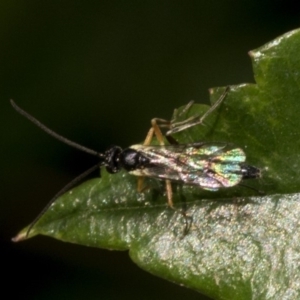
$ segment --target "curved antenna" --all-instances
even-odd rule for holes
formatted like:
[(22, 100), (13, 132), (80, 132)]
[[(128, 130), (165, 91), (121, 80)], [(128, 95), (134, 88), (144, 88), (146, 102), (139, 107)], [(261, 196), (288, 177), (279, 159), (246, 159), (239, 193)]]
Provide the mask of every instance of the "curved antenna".
[(58, 134), (46, 126), (27, 112), (21, 108), (11, 99), (10, 102), (12, 106), (15, 110), (26, 118), (51, 136), (64, 143), (68, 145), (77, 149), (95, 156), (102, 157), (103, 159), (104, 155), (104, 154), (98, 152), (83, 146), (68, 139)]
[(61, 189), (47, 204), (28, 227), (25, 237), (28, 238), (29, 234), (32, 229), (40, 219), (47, 211), (56, 200), (63, 194), (69, 190), (98, 168), (104, 163), (100, 162), (79, 175)]

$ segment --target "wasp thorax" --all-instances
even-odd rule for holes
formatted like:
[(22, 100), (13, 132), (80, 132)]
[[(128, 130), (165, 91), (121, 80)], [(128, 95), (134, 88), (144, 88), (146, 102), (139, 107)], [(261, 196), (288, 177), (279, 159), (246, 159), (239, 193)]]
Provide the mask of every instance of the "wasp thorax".
[(128, 149), (123, 150), (121, 154), (120, 155), (120, 162), (122, 166), (125, 170), (130, 171), (141, 168), (145, 167), (148, 163), (149, 165), (149, 159), (148, 159), (135, 149), (128, 148)]

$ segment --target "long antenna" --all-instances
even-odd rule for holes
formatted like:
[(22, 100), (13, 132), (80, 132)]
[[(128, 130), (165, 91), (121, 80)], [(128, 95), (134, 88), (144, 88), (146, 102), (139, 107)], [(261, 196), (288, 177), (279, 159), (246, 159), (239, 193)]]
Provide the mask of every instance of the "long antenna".
[[(100, 162), (79, 175), (61, 189), (47, 204), (28, 227), (25, 237), (27, 238), (28, 237), (30, 232), (34, 226), (46, 212), (57, 199), (63, 194), (69, 190), (82, 180), (87, 176), (100, 167), (103, 163), (104, 162)], [(12, 239), (14, 241), (18, 241), (13, 239)]]
[(42, 123), (27, 112), (21, 108), (11, 99), (10, 102), (12, 106), (16, 111), (22, 115), (41, 129), (51, 136), (64, 143), (68, 145), (77, 149), (95, 156), (101, 157), (105, 157), (104, 156), (103, 154), (96, 151), (83, 146), (68, 139), (60, 135), (49, 128)]
[[(41, 129), (51, 136), (64, 143), (70, 146), (87, 153), (98, 157), (102, 158), (100, 162), (87, 170), (83, 173), (78, 176), (62, 188), (48, 203), (33, 221), (29, 226), (26, 233), (26, 238), (28, 237), (30, 232), (35, 225), (50, 207), (56, 200), (59, 197), (73, 187), (87, 176), (100, 167), (104, 164), (105, 155), (76, 143), (58, 134), (46, 126), (27, 112), (21, 108), (11, 99), (10, 102), (12, 106), (15, 110), (26, 118)], [(17, 241), (17, 239), (13, 239), (13, 241)]]

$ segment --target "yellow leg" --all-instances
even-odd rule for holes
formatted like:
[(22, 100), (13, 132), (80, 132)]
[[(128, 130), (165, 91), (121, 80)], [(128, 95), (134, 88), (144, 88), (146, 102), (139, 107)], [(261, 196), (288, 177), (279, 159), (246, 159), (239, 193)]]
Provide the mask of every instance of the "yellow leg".
[(231, 89), (228, 85), (220, 97), (201, 117), (196, 115), (182, 121), (176, 122), (176, 118), (187, 112), (193, 104), (193, 102), (189, 102), (179, 115), (177, 111), (176, 111), (170, 125), (170, 130), (167, 131), (166, 136), (168, 136), (181, 131), (185, 130), (189, 128), (200, 124), (203, 125), (203, 123), (204, 119), (214, 111), (223, 101), (227, 95), (230, 90)]
[(144, 182), (144, 177), (140, 176), (139, 178), (138, 176), (137, 183), (137, 191), (140, 193), (144, 191), (145, 189), (143, 182)]
[(173, 195), (173, 194), (171, 182), (170, 180), (165, 180), (166, 186), (166, 190), (168, 202), (169, 208), (170, 206), (173, 210), (174, 209), (173, 200), (172, 201)]
[[(160, 128), (162, 127), (166, 127), (169, 128), (170, 126), (170, 122), (166, 120), (157, 118), (155, 118), (151, 120), (151, 125), (152, 125), (149, 131), (148, 132), (144, 142), (143, 145), (147, 146), (150, 145), (154, 135), (156, 136), (160, 144), (160, 145), (164, 145), (164, 138)], [(161, 124), (158, 124), (159, 123)]]
[[(150, 145), (154, 135), (155, 135), (159, 142), (161, 146), (165, 145), (164, 141), (164, 137), (161, 131), (160, 127), (165, 127), (169, 128), (170, 126), (170, 122), (166, 120), (157, 118), (155, 118), (151, 120), (151, 127), (147, 134), (147, 135), (143, 144), (147, 146)], [(166, 190), (168, 202), (169, 207), (174, 208), (172, 198), (173, 194), (172, 190), (171, 181), (169, 180), (165, 180), (166, 186)], [(145, 189), (143, 186), (144, 177), (139, 177), (138, 180), (138, 184), (137, 188), (139, 193)]]
[[(161, 146), (165, 145), (164, 140), (163, 134), (162, 133), (160, 127), (168, 127), (170, 126), (170, 122), (163, 119), (155, 118), (151, 120), (151, 124), (155, 135), (157, 138)], [(157, 124), (160, 123), (160, 125)]]
[(150, 130), (149, 130), (144, 142), (143, 145), (147, 146), (150, 145), (151, 142), (153, 137), (154, 132), (154, 128), (152, 127), (151, 126)]
[[(164, 127), (169, 128), (170, 128), (171, 122), (163, 119), (155, 118), (151, 120), (151, 125), (152, 125), (146, 136), (144, 143), (146, 146), (150, 145), (154, 135), (155, 135), (161, 146), (165, 145), (164, 141), (164, 137), (162, 133), (160, 128)], [(165, 180), (166, 191), (167, 197), (167, 202), (169, 207), (177, 211), (178, 210), (174, 207), (173, 200), (173, 194), (171, 182), (170, 180)], [(190, 226), (188, 219), (189, 219), (186, 214), (185, 211), (180, 211), (180, 212), (183, 216), (185, 220), (185, 227), (183, 235), (184, 236), (189, 232)], [(144, 187), (143, 183), (144, 179), (144, 177), (139, 177), (138, 180), (138, 191), (140, 192), (144, 191), (147, 187)]]

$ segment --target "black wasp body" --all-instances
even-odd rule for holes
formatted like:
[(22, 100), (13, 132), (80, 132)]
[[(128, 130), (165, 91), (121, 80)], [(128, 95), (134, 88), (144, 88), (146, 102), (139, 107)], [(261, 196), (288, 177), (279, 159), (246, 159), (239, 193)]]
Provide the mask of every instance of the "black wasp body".
[(246, 179), (256, 178), (260, 176), (260, 171), (258, 168), (244, 164), (246, 157), (242, 149), (237, 148), (232, 145), (224, 143), (200, 143), (185, 144), (148, 146), (142, 145), (134, 145), (129, 148), (123, 150), (117, 146), (113, 146), (104, 153), (104, 165), (109, 173), (116, 173), (123, 169), (136, 176), (145, 177), (151, 177), (163, 180), (170, 180), (198, 186), (204, 189), (214, 191), (220, 188), (225, 188), (237, 185), (241, 180)]

